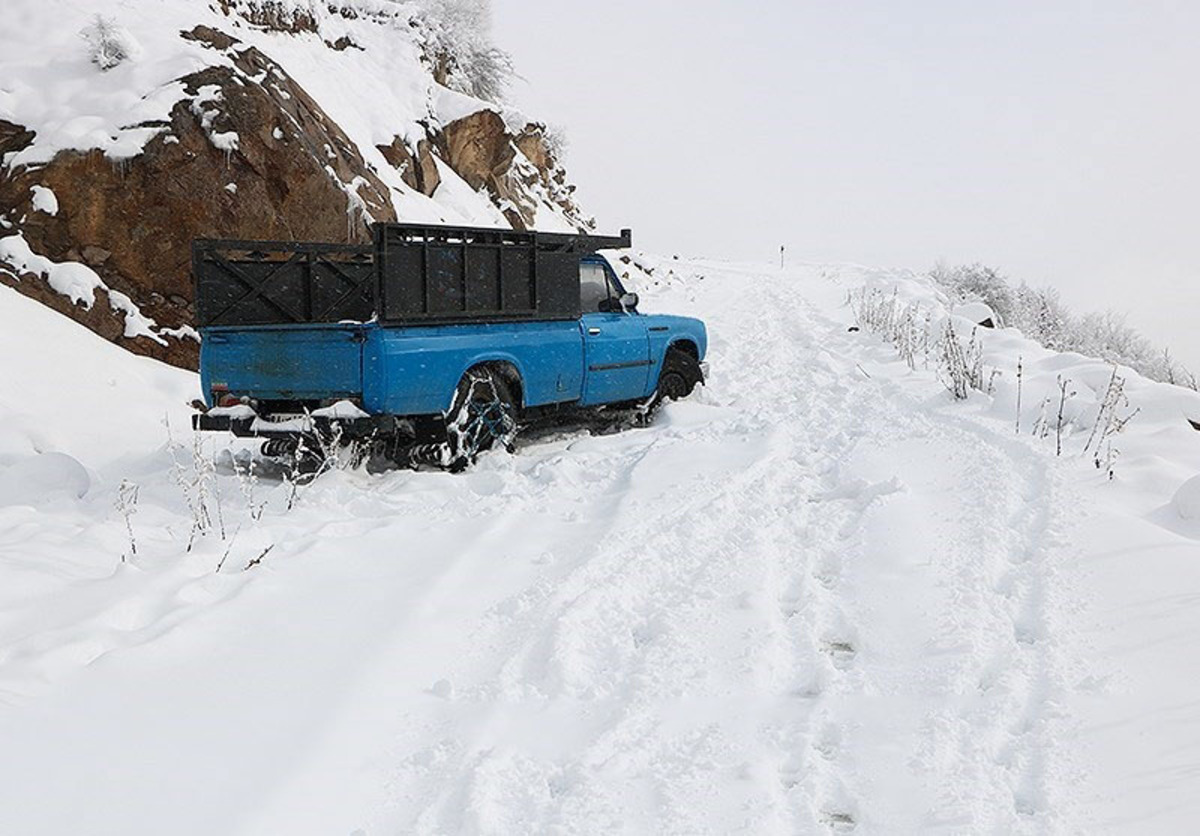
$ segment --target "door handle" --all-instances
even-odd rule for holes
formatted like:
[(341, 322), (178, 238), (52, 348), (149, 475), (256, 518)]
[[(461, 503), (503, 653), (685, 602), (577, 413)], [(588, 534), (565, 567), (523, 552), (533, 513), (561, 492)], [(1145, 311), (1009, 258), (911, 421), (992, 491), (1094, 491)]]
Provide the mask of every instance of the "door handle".
[(597, 327), (589, 327), (586, 332), (590, 335), (598, 335), (601, 333), (601, 329)]

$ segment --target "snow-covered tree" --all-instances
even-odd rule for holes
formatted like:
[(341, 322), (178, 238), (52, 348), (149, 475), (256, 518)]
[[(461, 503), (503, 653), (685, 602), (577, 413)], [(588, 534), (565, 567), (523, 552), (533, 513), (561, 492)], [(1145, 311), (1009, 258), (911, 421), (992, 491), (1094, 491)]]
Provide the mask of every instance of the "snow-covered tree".
[(126, 61), (137, 57), (140, 47), (130, 33), (111, 18), (97, 14), (89, 24), (80, 32), (80, 36), (88, 43), (89, 59), (103, 71), (111, 69)]
[(432, 63), (435, 79), (449, 88), (492, 102), (500, 101), (515, 74), (510, 56), (491, 42), (491, 9), (488, 0), (420, 0), (416, 22), (425, 35), (427, 56)]
[(1008, 324), (1016, 327), (1048, 348), (1059, 351), (1078, 350), (1079, 338), (1071, 316), (1063, 304), (1057, 291), (1051, 287), (1035, 288), (1023, 283), (1016, 288), (1013, 297), (1013, 310)]

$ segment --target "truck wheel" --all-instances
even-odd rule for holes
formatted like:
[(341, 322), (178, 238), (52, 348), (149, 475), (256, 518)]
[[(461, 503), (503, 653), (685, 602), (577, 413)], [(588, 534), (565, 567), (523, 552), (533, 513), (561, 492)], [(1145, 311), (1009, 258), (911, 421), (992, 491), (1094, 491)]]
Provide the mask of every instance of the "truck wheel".
[(507, 383), (499, 374), (485, 368), (469, 371), (460, 382), (450, 409), (446, 415), (448, 454), (447, 465), (451, 471), (460, 471), (473, 462), (479, 453), (489, 450), (498, 443), (511, 450), (517, 429), (515, 400)]
[(665, 355), (659, 377), (655, 401), (660, 402), (667, 399), (676, 400), (686, 397), (691, 394), (697, 384), (703, 382), (703, 375), (698, 361), (689, 353), (680, 349), (669, 348)]

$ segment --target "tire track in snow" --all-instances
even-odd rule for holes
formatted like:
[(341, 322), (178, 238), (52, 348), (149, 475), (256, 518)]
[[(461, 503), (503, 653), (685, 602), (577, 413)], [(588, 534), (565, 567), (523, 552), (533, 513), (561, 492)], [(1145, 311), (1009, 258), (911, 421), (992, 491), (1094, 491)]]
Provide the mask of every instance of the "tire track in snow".
[[(473, 686), (474, 700), (496, 703), (486, 724), (501, 726), (512, 721), (512, 703), (546, 708), (567, 703), (574, 711), (604, 715), (596, 731), (567, 755), (546, 763), (460, 747), (437, 781), (447, 788), (418, 820), (423, 830), (499, 830), (489, 816), (531, 784), (554, 787), (535, 818), (503, 824), (539, 828), (616, 821), (628, 806), (624, 786), (633, 772), (664, 805), (645, 823), (657, 830), (684, 832), (720, 827), (703, 795), (720, 776), (732, 773), (737, 803), (725, 803), (771, 831), (788, 832), (853, 821), (837, 772), (838, 730), (821, 719), (820, 698), (838, 667), (852, 661), (852, 645), (836, 604), (839, 538), (848, 516), (835, 504), (809, 502), (825, 488), (817, 472), (841, 455), (854, 438), (839, 428), (848, 406), (830, 404), (834, 391), (848, 397), (851, 388), (825, 385), (836, 378), (812, 336), (798, 341), (788, 321), (768, 318), (756, 339), (740, 339), (723, 358), (729, 369), (759, 369), (738, 387), (746, 400), (769, 394), (745, 416), (717, 422), (698, 439), (694, 434), (651, 441), (652, 448), (627, 457), (615, 482), (626, 497), (621, 519), (649, 522), (602, 538), (567, 576), (501, 607), (526, 612), (522, 618), (500, 618), (486, 645), (507, 648), (508, 661)], [(761, 439), (738, 471), (724, 480), (699, 480), (695, 496), (669, 498), (636, 495), (641, 471), (660, 469), (671, 448), (692, 447), (699, 441), (736, 444), (748, 431)], [(680, 703), (691, 716), (680, 728), (663, 731)], [(753, 706), (760, 716), (739, 729), (741, 702)], [(727, 607), (742, 630), (739, 640), (730, 644)], [(782, 371), (790, 385), (781, 387), (766, 379)], [(791, 346), (782, 369), (779, 346)], [(828, 380), (816, 381), (811, 369), (820, 369)]]

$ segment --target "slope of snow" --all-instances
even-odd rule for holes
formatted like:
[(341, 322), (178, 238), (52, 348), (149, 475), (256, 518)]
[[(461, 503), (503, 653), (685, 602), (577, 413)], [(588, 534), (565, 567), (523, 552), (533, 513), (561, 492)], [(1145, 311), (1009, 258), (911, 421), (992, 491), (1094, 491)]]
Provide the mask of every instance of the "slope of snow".
[(47, 453), (64, 453), (87, 463), (88, 467), (103, 469), (117, 459), (140, 456), (162, 447), (166, 440), (165, 421), (174, 421), (177, 428), (190, 427), (187, 403), (196, 396), (196, 376), (153, 360), (137, 358), (63, 316), (5, 286), (0, 288), (0, 393), (0, 465), (9, 464), (12, 458)]
[[(1051, 437), (1017, 430), (1010, 371), (1024, 358), (1023, 395), (1037, 400), (1065, 374), (1093, 393), (1104, 370), (1077, 356), (1049, 354), (1009, 331), (987, 334), (986, 361), (1003, 371), (994, 395), (953, 402), (931, 368), (913, 370), (873, 334), (854, 330), (846, 293), (865, 285), (905, 293), (942, 317), (937, 296), (918, 276), (841, 265), (770, 268), (638, 256), (654, 276), (631, 269), (645, 309), (697, 314), (709, 321), (711, 381), (690, 400), (667, 406), (652, 427), (601, 436), (571, 429), (524, 438), (516, 455), (492, 454), (467, 473), (333, 471), (296, 493), (269, 467), (248, 476), (249, 450), (224, 438), (202, 439), (198, 460), (180, 410), (196, 384), (189, 375), (129, 356), (12, 292), (0, 293), (0, 351), (22, 360), (0, 368), (0, 482), (41, 453), (71, 455), (90, 476), (86, 488), (65, 461), (46, 462), (58, 489), (0, 509), (0, 832), (142, 833), (893, 832), (1182, 832), (1200, 813), (1193, 754), (1200, 746), (1200, 711), (1196, 707), (1200, 523), (1180, 516), (1176, 490), (1200, 470), (1200, 439), (1183, 419), (1197, 396), (1128, 377), (1132, 408), (1112, 480), (1081, 453), (1089, 417), (1085, 394), (1060, 458)], [(193, 538), (197, 483), (210, 485), (211, 528)], [(129, 525), (117, 506), (138, 486)]]

